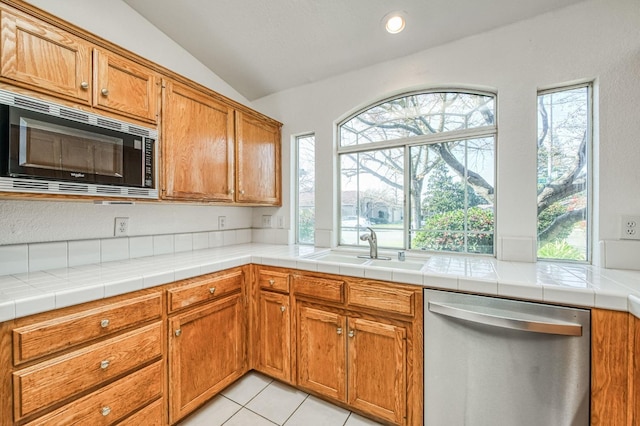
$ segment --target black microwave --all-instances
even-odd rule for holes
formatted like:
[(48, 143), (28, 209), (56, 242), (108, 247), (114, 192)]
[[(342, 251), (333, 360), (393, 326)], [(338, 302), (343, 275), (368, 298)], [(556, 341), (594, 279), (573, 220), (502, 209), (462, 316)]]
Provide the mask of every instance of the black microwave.
[(155, 159), (157, 130), (142, 127), (125, 122), (23, 95), (0, 90), (0, 191), (144, 198), (158, 198), (156, 183)]

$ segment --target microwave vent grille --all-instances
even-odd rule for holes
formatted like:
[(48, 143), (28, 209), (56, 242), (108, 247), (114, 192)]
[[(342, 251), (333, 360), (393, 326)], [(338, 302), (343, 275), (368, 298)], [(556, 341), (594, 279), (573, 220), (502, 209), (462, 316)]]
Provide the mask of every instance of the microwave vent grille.
[(37, 111), (46, 113), (50, 113), (50, 106), (44, 103), (38, 102), (33, 100), (29, 98), (25, 98), (17, 96), (14, 96), (14, 102), (15, 106), (31, 109)]
[(134, 196), (148, 196), (150, 195), (150, 191), (146, 189), (138, 188), (128, 188), (127, 191), (129, 195)]
[(88, 193), (90, 188), (86, 185), (82, 185), (65, 183), (59, 183), (59, 190), (63, 192), (67, 192)]
[(119, 131), (123, 131), (121, 123), (114, 121), (105, 119), (101, 117), (97, 117), (97, 124), (100, 126), (107, 128), (113, 129)]
[(11, 192), (64, 195), (75, 195), (80, 194), (88, 196), (124, 197), (154, 199), (158, 200), (159, 194), (157, 189), (136, 188), (132, 188), (120, 186), (109, 186), (90, 184), (84, 184), (64, 183), (52, 181), (31, 179), (27, 179), (16, 177), (0, 177), (0, 192)]
[(88, 123), (90, 122), (89, 117), (88, 115), (77, 111), (61, 108), (60, 109), (60, 117), (71, 119), (82, 122)]
[(26, 180), (12, 180), (11, 183), (12, 183), (11, 187), (15, 190), (30, 191), (45, 191), (45, 192), (49, 190), (49, 185), (47, 182), (43, 182)]
[(120, 194), (122, 193), (121, 189), (117, 187), (107, 186), (97, 186), (96, 191), (97, 193), (102, 194)]
[(141, 136), (148, 137), (150, 136), (150, 132), (148, 130), (139, 128), (133, 126), (129, 126), (129, 131), (132, 135), (133, 134)]

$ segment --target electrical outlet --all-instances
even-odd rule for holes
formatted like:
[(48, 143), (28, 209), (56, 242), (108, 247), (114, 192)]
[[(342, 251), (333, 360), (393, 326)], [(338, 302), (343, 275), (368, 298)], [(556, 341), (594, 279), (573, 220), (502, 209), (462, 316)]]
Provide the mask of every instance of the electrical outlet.
[(218, 229), (225, 229), (226, 227), (226, 216), (218, 216)]
[(115, 219), (114, 236), (125, 236), (129, 235), (129, 218), (127, 217), (116, 217)]
[(262, 227), (265, 228), (271, 228), (272, 226), (272, 216), (270, 215), (263, 215), (262, 218)]
[(640, 240), (640, 216), (622, 216), (621, 221), (621, 239), (633, 239)]
[(277, 226), (277, 227), (281, 229), (284, 228), (284, 216), (278, 215), (280, 216), (276, 216)]

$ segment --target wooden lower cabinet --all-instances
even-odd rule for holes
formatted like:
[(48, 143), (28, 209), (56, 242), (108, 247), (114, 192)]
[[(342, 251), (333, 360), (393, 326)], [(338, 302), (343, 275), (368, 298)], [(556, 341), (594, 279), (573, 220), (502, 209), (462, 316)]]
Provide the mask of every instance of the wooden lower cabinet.
[(259, 294), (257, 319), (258, 325), (257, 361), (255, 369), (275, 378), (288, 383), (291, 382), (291, 359), (290, 312), (289, 295), (268, 291), (260, 291)]
[(346, 401), (346, 317), (340, 314), (326, 310), (320, 307), (308, 306), (303, 303), (297, 305), (297, 334), (296, 338), (298, 358), (298, 384), (304, 388), (341, 401)]
[(362, 411), (396, 424), (406, 424), (406, 401), (407, 349), (405, 328), (375, 320), (353, 318), (319, 307), (309, 306), (304, 303), (298, 306), (297, 316), (298, 332), (297, 338), (298, 356), (298, 384), (306, 389), (346, 403), (354, 409)]
[(244, 296), (239, 293), (229, 297), (192, 308), (169, 319), (168, 338), (169, 390), (169, 419), (172, 424), (196, 409), (221, 390), (243, 375), (246, 370), (245, 355)]
[(348, 318), (348, 370), (347, 401), (350, 406), (371, 413), (380, 418), (385, 419), (397, 424), (403, 424), (406, 416), (406, 391), (407, 359), (406, 328), (377, 321), (373, 321), (359, 318)]
[(630, 384), (631, 382), (631, 406), (633, 407), (633, 411), (630, 415), (629, 425), (640, 425), (640, 319), (630, 314), (629, 313), (630, 322), (630, 326), (633, 334), (631, 343), (632, 369)]

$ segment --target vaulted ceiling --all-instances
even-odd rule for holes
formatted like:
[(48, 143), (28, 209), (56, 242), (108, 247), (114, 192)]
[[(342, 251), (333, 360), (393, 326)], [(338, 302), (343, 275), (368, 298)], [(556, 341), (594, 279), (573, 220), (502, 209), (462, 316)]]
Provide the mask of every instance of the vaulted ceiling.
[[(561, 8), (582, 0), (267, 0), (123, 0), (129, 5), (189, 52), (246, 98), (250, 100), (410, 54)], [(399, 34), (391, 35), (383, 30), (382, 18), (392, 11), (402, 11), (406, 17), (406, 29)]]

